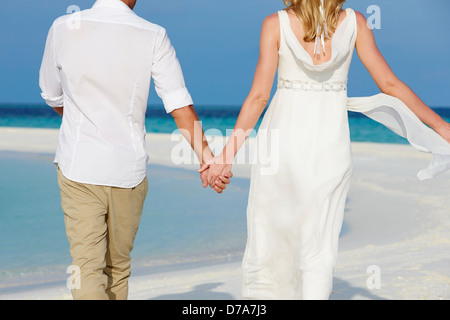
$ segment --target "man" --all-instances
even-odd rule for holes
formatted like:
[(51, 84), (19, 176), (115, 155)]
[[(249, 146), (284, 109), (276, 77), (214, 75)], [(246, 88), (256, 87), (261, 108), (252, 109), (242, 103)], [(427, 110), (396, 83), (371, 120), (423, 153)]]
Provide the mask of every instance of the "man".
[[(189, 142), (202, 164), (212, 156), (196, 114), (190, 94), (186, 88), (181, 68), (165, 29), (138, 17), (133, 11), (137, 0), (98, 0), (91, 9), (56, 19), (49, 32), (40, 73), (40, 85), (44, 100), (63, 117), (55, 159), (68, 239), (74, 266), (80, 270), (80, 286), (72, 289), (73, 299), (127, 299), (130, 270), (130, 255), (138, 227), (148, 186), (146, 175), (147, 154), (145, 144), (145, 115), (151, 78), (167, 112), (172, 115), (178, 127)], [(226, 178), (213, 188), (220, 194), (230, 180)], [(205, 188), (208, 184), (206, 172), (200, 175)]]

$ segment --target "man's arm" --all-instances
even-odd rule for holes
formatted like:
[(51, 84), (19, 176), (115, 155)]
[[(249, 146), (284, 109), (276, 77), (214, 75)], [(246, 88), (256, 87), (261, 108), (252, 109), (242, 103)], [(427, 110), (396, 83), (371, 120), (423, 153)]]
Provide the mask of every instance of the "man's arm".
[(201, 123), (199, 119), (193, 106), (186, 106), (186, 107), (174, 110), (171, 114), (173, 117), (177, 126), (181, 133), (184, 137), (189, 143), (197, 156), (201, 164), (203, 164), (209, 159), (213, 157), (212, 151), (210, 149), (206, 140)]
[(53, 107), (54, 110), (61, 116), (63, 116), (63, 109), (65, 108), (61, 107)]
[[(155, 53), (153, 58), (152, 71), (152, 78), (154, 79), (155, 91), (162, 100), (167, 113), (169, 113), (173, 116), (178, 128), (189, 143), (197, 156), (201, 165), (213, 156), (205, 137), (201, 124), (193, 106), (193, 101), (186, 87), (181, 67), (175, 51), (168, 37), (165, 29), (161, 29), (155, 44)], [(230, 183), (228, 178), (221, 181), (218, 186), (213, 189), (220, 194), (225, 188), (227, 183)], [(208, 185), (206, 180), (207, 176), (207, 172), (200, 173), (204, 188)]]
[[(215, 157), (210, 149), (197, 114), (193, 106), (192, 105), (177, 109), (171, 112), (177, 126), (183, 136), (187, 140), (197, 156), (201, 166), (206, 163), (206, 161)], [(229, 178), (224, 178), (216, 184), (213, 188), (217, 193), (222, 193), (223, 191), (230, 182)], [(201, 172), (201, 179), (204, 187), (208, 187), (207, 172)]]

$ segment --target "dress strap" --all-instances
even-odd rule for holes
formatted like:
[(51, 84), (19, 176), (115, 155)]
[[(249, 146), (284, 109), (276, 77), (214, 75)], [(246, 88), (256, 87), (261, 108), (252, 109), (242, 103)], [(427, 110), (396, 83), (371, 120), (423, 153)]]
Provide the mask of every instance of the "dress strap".
[(353, 38), (352, 40), (353, 46), (355, 45), (357, 36), (357, 24), (355, 11), (351, 8), (346, 8), (345, 10), (348, 17), (348, 19), (350, 19), (352, 23), (354, 32), (353, 33)]
[(290, 22), (289, 17), (286, 11), (284, 10), (278, 11), (280, 23), (280, 28), (285, 35), (286, 35), (288, 30), (292, 27), (290, 27)]
[(290, 27), (289, 18), (286, 11), (284, 10), (280, 10), (282, 11), (278, 11), (279, 20), (280, 26), (280, 40), (285, 40), (284, 38), (284, 34), (285, 36), (287, 29), (285, 28)]

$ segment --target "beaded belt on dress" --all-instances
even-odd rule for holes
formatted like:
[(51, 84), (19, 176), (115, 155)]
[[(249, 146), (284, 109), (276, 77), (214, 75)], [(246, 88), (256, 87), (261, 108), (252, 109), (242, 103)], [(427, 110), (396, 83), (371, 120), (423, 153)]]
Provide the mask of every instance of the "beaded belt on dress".
[(306, 81), (296, 81), (280, 79), (278, 81), (278, 89), (289, 89), (301, 91), (313, 91), (317, 92), (326, 91), (324, 92), (331, 91), (338, 92), (347, 90), (347, 81), (320, 82)]

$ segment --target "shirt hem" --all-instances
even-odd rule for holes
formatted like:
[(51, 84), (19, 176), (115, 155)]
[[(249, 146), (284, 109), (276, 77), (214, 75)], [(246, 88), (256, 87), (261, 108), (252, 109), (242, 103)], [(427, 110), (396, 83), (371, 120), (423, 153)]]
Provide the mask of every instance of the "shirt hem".
[(94, 180), (79, 178), (74, 177), (65, 173), (65, 169), (61, 167), (57, 161), (55, 159), (54, 164), (54, 165), (61, 170), (61, 172), (65, 178), (74, 182), (91, 185), (99, 186), (112, 187), (126, 189), (130, 189), (136, 187), (144, 181), (144, 179), (148, 176), (145, 173), (142, 177), (138, 177), (140, 178), (135, 180), (139, 182), (128, 183), (130, 184), (128, 184), (104, 182), (98, 181), (94, 179)]

